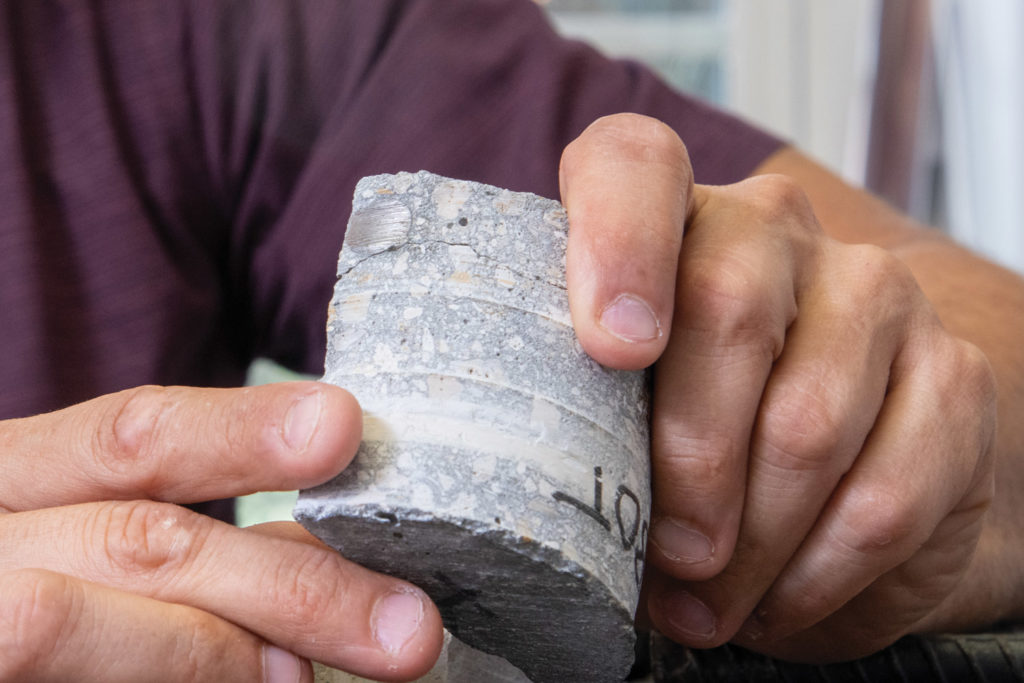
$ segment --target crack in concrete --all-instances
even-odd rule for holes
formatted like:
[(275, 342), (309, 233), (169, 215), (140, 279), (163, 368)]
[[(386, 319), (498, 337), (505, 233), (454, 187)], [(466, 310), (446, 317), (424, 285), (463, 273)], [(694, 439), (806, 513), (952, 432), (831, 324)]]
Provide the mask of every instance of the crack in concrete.
[(557, 282), (539, 275), (522, 272), (510, 266), (509, 264), (481, 253), (473, 244), (464, 242), (450, 242), (445, 240), (431, 239), (422, 240), (410, 240), (401, 244), (389, 246), (381, 250), (360, 258), (338, 274), (338, 279), (347, 275), (364, 263), (369, 260), (389, 252), (397, 252), (417, 246), (439, 245), (468, 248), (478, 260), (490, 264), (495, 267), (502, 267), (522, 279), (532, 280), (536, 282), (542, 282), (567, 292), (567, 285), (563, 282)]

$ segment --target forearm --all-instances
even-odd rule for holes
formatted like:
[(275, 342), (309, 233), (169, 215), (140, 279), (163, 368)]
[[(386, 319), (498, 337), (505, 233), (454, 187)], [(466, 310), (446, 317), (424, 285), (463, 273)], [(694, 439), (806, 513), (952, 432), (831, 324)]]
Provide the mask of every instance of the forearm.
[(767, 160), (757, 171), (783, 173), (795, 178), (804, 187), (826, 232), (840, 241), (870, 243), (886, 248), (908, 265), (948, 331), (974, 344), (986, 354), (997, 380), (997, 428), (994, 447), (996, 462), (996, 492), (976, 558), (961, 590), (951, 596), (947, 615), (936, 615), (936, 623), (946, 619), (968, 626), (997, 618), (1024, 618), (1024, 433), (1024, 296), (1024, 279), (968, 251), (935, 230), (917, 224), (874, 197), (852, 187), (793, 150), (783, 150)]

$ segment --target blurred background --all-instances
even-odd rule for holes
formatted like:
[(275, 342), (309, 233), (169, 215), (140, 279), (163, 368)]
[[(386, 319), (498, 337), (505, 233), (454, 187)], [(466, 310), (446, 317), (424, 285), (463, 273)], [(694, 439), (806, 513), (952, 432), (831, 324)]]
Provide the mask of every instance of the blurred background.
[(1024, 2), (1009, 0), (539, 0), (563, 34), (588, 41), (611, 56), (635, 58), (652, 66), (677, 87), (713, 101), (786, 138), (851, 181), (865, 185), (920, 220), (944, 228), (969, 246), (1004, 264), (1024, 272), (1024, 20)]

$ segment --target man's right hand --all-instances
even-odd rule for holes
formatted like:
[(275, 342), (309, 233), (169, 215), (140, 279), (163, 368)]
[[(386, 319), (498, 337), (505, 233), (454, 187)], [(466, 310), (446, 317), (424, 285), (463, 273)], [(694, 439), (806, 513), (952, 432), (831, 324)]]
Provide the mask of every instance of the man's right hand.
[(361, 436), (360, 408), (350, 394), (330, 385), (302, 382), (241, 389), (139, 388), (105, 396), (53, 413), (0, 423), (0, 681), (312, 681), (309, 658), (377, 680), (408, 680), (428, 671), (442, 644), (441, 617), (426, 595), (414, 586), (351, 564), (291, 522), (239, 530), (175, 505), (272, 490), (313, 486), (337, 474), (353, 457)]

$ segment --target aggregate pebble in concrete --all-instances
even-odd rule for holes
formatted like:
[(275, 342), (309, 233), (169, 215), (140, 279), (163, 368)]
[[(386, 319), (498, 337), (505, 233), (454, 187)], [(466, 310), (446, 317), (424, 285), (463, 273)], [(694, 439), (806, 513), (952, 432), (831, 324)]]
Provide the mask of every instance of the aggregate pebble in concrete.
[(352, 390), (364, 409), (364, 439), (354, 463), (333, 481), (300, 494), (295, 518), (345, 556), (368, 567), (405, 578), (423, 587), (436, 602), (451, 633), (475, 648), (504, 657), (538, 683), (622, 681), (633, 659), (633, 622), (649, 522), (650, 495), (646, 381), (643, 372), (609, 371), (584, 354), (571, 327), (564, 276), (567, 223), (562, 205), (549, 199), (422, 173), (367, 177), (358, 184), (328, 317), (328, 346), (323, 380)]

